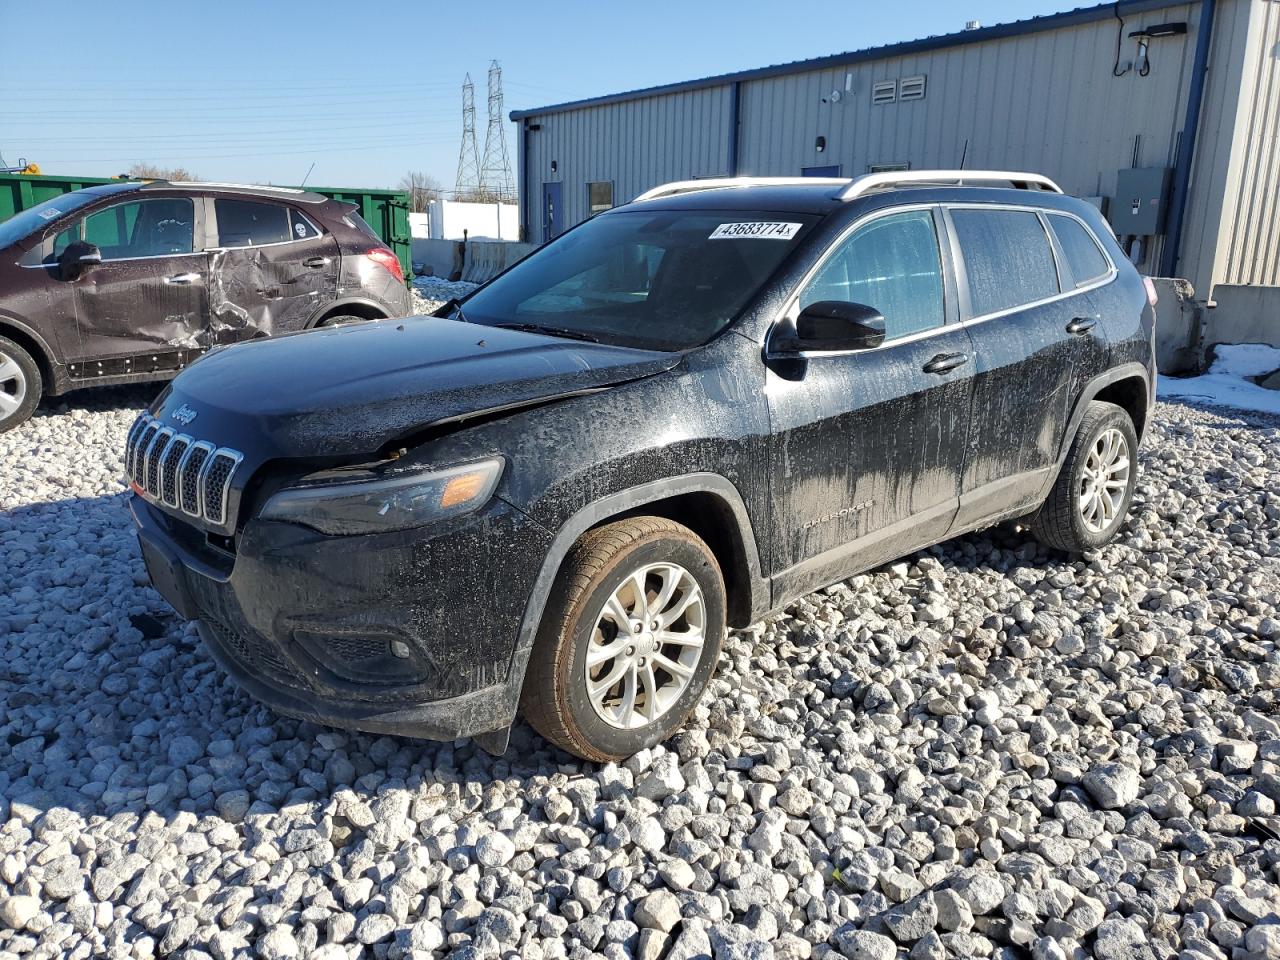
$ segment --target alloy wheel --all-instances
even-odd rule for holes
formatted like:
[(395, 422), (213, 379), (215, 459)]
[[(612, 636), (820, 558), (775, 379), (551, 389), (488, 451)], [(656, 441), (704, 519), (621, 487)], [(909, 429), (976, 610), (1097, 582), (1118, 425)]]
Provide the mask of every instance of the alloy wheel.
[(1083, 465), (1077, 504), (1081, 519), (1087, 529), (1094, 533), (1101, 533), (1110, 528), (1119, 514), (1125, 499), (1131, 471), (1131, 460), (1128, 442), (1120, 430), (1110, 427), (1098, 436)]
[(26, 377), (16, 360), (0, 352), (0, 419), (7, 418), (19, 410), (26, 399), (27, 387)]
[(584, 660), (588, 698), (596, 715), (612, 726), (630, 730), (651, 723), (669, 711), (692, 681), (704, 648), (706, 613), (702, 590), (688, 570), (676, 563), (656, 563), (635, 570), (611, 593), (595, 623)]

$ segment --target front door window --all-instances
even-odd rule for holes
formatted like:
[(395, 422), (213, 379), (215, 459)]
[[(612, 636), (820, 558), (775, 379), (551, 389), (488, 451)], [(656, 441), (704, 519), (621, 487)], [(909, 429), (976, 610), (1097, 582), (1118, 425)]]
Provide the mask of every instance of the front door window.
[(190, 198), (173, 197), (140, 200), (111, 206), (88, 216), (83, 222), (83, 239), (99, 248), (103, 261), (169, 256), (192, 253), (194, 236), (194, 208)]

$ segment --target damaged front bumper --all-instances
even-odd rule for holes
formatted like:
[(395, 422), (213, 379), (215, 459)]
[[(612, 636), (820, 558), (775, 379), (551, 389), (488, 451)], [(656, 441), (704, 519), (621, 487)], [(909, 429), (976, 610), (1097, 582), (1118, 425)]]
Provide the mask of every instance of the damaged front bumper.
[(378, 733), (443, 740), (492, 734), (484, 745), (501, 747), (517, 708), (528, 652), (516, 642), (535, 577), (551, 540), (542, 529), (498, 498), (476, 514), (416, 529), (349, 537), (327, 536), (292, 524), (250, 520), (237, 537), (234, 554), (214, 547), (203, 532), (134, 495), (130, 501), (147, 570), (157, 591), (184, 617), (198, 622), (199, 632), (213, 656), (243, 689), (280, 713), (328, 725)]

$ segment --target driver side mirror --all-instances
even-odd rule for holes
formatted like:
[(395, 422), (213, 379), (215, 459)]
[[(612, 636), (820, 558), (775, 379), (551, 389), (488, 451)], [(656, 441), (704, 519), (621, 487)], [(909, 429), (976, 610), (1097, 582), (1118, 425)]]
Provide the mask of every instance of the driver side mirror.
[(96, 245), (83, 241), (75, 241), (67, 246), (58, 257), (58, 263), (63, 278), (67, 280), (75, 280), (89, 268), (102, 263), (102, 255), (100, 250)]
[(885, 338), (885, 320), (878, 310), (865, 304), (842, 301), (818, 301), (804, 308), (796, 321), (794, 334), (788, 331), (773, 338), (771, 345), (775, 352), (783, 354), (796, 354), (804, 352), (840, 352), (870, 349), (879, 346)]

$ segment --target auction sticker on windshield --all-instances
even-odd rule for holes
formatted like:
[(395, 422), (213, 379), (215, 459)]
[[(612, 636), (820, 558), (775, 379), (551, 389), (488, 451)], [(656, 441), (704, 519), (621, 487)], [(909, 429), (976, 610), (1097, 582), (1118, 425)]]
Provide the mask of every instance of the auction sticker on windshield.
[(722, 223), (710, 234), (709, 239), (749, 238), (791, 240), (803, 224), (788, 222), (759, 222)]

